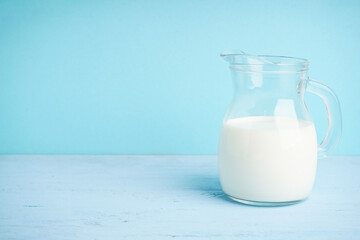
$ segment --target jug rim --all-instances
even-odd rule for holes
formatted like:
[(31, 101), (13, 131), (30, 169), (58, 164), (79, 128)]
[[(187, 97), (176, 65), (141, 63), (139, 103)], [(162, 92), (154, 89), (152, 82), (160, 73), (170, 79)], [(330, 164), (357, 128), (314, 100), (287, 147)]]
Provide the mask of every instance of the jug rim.
[(309, 61), (304, 58), (284, 56), (268, 55), (258, 55), (248, 54), (240, 50), (228, 50), (221, 53), (220, 55), (224, 60), (230, 64), (230, 69), (232, 70), (245, 72), (264, 73), (306, 73), (308, 69)]
[[(253, 65), (257, 66), (266, 65), (285, 66), (294, 65), (308, 65), (309, 63), (308, 59), (298, 57), (294, 57), (277, 55), (262, 55), (248, 54), (243, 52), (239, 50), (226, 50), (221, 53), (220, 56), (224, 59), (229, 62), (226, 58), (232, 56), (232, 57), (237, 56), (241, 56), (249, 58), (254, 58), (260, 60), (260, 62), (262, 58), (263, 63), (251, 63), (231, 62), (229, 63), (236, 65)], [(274, 62), (267, 59), (274, 58), (286, 60), (279, 62)], [(287, 62), (285, 61), (288, 60)]]

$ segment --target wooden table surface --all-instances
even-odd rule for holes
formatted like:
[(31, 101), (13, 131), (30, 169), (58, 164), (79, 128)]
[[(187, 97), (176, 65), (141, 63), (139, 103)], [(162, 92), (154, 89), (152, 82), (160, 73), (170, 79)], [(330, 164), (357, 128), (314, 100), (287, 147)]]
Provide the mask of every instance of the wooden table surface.
[(316, 183), (312, 195), (305, 201), (299, 204), (285, 207), (255, 207), (243, 205), (227, 199), (223, 194), (218, 180), (216, 156), (57, 156), (1, 155), (0, 160), (0, 239), (8, 240), (17, 239), (31, 240), (104, 239), (286, 239), (327, 239), (360, 239), (360, 157), (352, 156), (337, 156), (319, 160)]

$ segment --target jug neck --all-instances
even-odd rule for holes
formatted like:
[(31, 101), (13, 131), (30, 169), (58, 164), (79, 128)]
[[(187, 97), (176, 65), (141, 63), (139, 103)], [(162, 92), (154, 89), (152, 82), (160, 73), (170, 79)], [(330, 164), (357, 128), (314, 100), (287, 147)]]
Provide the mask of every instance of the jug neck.
[(244, 54), (242, 51), (236, 50), (222, 52), (221, 57), (230, 64), (229, 68), (230, 68), (236, 94), (245, 94), (257, 92), (259, 94), (278, 94), (279, 97), (288, 98), (298, 96), (298, 94), (303, 94), (307, 78), (308, 62), (306, 59), (281, 56), (257, 55)]
[(261, 94), (266, 95), (278, 96), (280, 98), (294, 98), (304, 94), (307, 80), (307, 72), (281, 73), (245, 72), (231, 70), (232, 77), (235, 95), (248, 94), (252, 94), (257, 93), (261, 98)]

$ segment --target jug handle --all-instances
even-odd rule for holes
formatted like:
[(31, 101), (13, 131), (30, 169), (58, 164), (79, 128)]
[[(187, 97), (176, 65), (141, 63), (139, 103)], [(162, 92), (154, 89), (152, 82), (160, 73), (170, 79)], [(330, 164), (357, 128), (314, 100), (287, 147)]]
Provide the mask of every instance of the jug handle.
[(328, 122), (328, 127), (327, 132), (325, 137), (322, 141), (318, 146), (318, 157), (323, 158), (327, 156), (330, 152), (334, 150), (338, 143), (340, 139), (342, 131), (342, 118), (340, 104), (338, 99), (335, 93), (327, 86), (321, 83), (309, 79), (307, 85), (306, 89), (307, 91), (316, 95), (320, 97), (324, 102), (326, 107)]

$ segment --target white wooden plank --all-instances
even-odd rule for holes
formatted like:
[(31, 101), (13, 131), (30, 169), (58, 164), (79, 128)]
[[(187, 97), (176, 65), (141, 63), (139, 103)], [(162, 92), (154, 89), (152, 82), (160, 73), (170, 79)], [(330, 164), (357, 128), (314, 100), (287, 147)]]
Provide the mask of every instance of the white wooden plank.
[(302, 203), (291, 206), (271, 208), (245, 206), (227, 199), (222, 193), (218, 179), (216, 160), (216, 156), (16, 156), (2, 155), (0, 159), (0, 239), (78, 239), (245, 239), (358, 239), (360, 234), (360, 157), (343, 156), (333, 157), (319, 161), (317, 180), (311, 197)]

